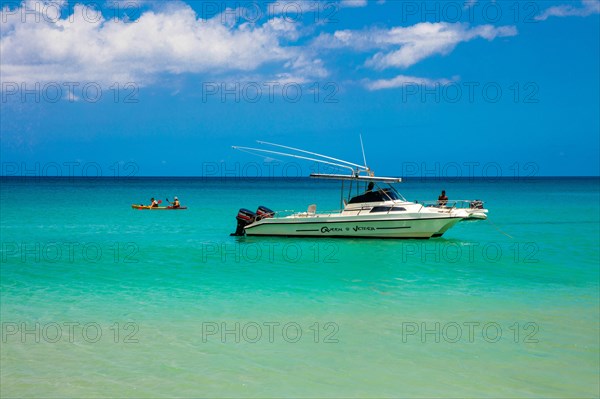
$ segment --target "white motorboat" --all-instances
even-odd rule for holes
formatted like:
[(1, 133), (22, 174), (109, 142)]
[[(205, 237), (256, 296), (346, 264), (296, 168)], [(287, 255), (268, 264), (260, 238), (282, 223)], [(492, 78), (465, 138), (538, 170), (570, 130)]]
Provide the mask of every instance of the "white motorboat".
[[(428, 206), (424, 204), (407, 201), (392, 185), (401, 182), (401, 178), (389, 177), (376, 177), (371, 169), (365, 165), (360, 165), (316, 153), (271, 143), (259, 142), (259, 143), (283, 148), (300, 153), (308, 154), (312, 157), (269, 150), (245, 147), (233, 147), (238, 150), (288, 156), (322, 163), (351, 170), (350, 174), (327, 174), (311, 173), (310, 178), (339, 180), (342, 184), (342, 210), (319, 213), (315, 204), (310, 205), (305, 212), (275, 212), (261, 205), (255, 213), (245, 208), (240, 209), (236, 218), (238, 223), (236, 232), (231, 235), (266, 236), (387, 238), (423, 238), (440, 237), (449, 229), (462, 220), (470, 217), (468, 209), (444, 206)], [(348, 194), (344, 197), (344, 185), (349, 181)]]

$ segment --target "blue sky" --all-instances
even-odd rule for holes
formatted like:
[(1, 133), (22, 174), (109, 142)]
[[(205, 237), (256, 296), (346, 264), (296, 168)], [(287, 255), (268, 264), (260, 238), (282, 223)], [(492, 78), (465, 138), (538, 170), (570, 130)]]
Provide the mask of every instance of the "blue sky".
[[(430, 176), (599, 175), (600, 5), (598, 1), (519, 2), (469, 1), (426, 2), (418, 1), (280, 1), (276, 2), (168, 1), (51, 2), (50, 1), (2, 2), (0, 54), (2, 174), (104, 174), (162, 175), (283, 174), (286, 159), (271, 161), (232, 150), (231, 145), (252, 145), (259, 139), (290, 145), (360, 162), (359, 133), (363, 135), (369, 164), (379, 175)], [(244, 167), (260, 165), (260, 173)]]

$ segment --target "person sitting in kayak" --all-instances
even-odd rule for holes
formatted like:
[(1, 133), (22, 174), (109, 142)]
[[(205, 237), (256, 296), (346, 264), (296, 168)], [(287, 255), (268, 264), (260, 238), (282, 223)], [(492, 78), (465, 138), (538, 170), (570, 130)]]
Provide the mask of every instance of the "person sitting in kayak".
[(157, 201), (153, 198), (151, 198), (151, 205), (149, 206), (154, 207), (158, 207), (159, 205)]
[(180, 208), (180, 203), (177, 196), (175, 196), (174, 199), (174, 201), (172, 202), (169, 201), (169, 204), (170, 202), (172, 208)]

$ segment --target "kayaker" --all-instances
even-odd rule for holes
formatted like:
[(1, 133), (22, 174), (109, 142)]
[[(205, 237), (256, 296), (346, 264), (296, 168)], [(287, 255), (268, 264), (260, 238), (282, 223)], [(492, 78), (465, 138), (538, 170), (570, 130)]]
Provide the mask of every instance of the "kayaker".
[(157, 201), (153, 198), (151, 198), (151, 205), (149, 206), (154, 207), (158, 207), (159, 205)]
[(168, 202), (171, 204), (172, 208), (178, 208), (180, 207), (180, 203), (177, 196), (175, 196), (173, 202)]

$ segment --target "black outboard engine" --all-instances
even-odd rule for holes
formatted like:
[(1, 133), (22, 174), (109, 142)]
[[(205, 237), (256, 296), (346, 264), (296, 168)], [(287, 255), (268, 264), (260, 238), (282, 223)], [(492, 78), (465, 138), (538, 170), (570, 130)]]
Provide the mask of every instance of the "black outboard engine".
[(245, 234), (244, 227), (251, 224), (256, 220), (257, 216), (255, 213), (247, 209), (241, 208), (236, 216), (237, 224), (236, 232), (229, 235), (233, 236), (242, 236)]
[(259, 206), (256, 212), (257, 217), (256, 220), (260, 220), (273, 217), (275, 212), (268, 208), (264, 206)]

